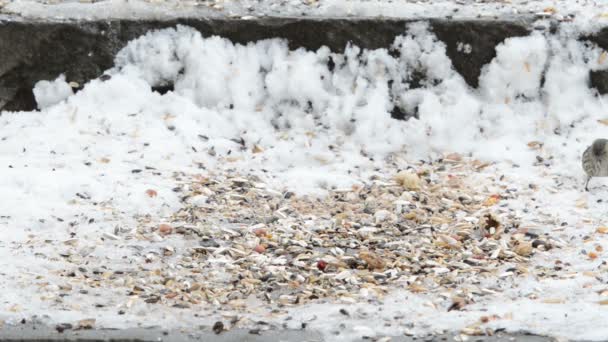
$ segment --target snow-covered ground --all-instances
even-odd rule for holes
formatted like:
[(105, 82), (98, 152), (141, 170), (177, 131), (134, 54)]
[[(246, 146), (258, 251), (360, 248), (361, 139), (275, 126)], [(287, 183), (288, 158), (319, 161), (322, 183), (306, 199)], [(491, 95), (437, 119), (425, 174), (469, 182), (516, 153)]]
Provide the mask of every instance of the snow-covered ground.
[(481, 18), (492, 19), (496, 17), (507, 18), (521, 16), (539, 16), (577, 22), (582, 27), (593, 27), (606, 21), (608, 6), (605, 1), (597, 0), (418, 0), (186, 0), (101, 0), (5, 0), (0, 3), (0, 13), (20, 16), (26, 18), (71, 19), (86, 19), (151, 18), (163, 20), (172, 18), (197, 17), (222, 17), (249, 18), (270, 16), (277, 17), (352, 17), (439, 18)]
[[(289, 51), (286, 41), (268, 40), (239, 46), (219, 37), (204, 37), (186, 26), (150, 33), (132, 42), (116, 56), (115, 67), (74, 95), (66, 79), (38, 83), (34, 91), (41, 110), (0, 115), (0, 281), (2, 287), (0, 315), (10, 323), (37, 316), (48, 324), (95, 318), (97, 327), (152, 326), (191, 329), (234, 318), (221, 302), (200, 303), (187, 308), (168, 307), (137, 297), (140, 286), (121, 279), (105, 282), (120, 266), (126, 269), (150, 262), (150, 276), (157, 254), (144, 252), (152, 247), (173, 253), (189, 243), (175, 234), (151, 234), (151, 242), (139, 238), (142, 221), (157, 226), (185, 206), (177, 188), (201, 177), (229, 174), (253, 177), (280, 193), (293, 190), (296, 196), (325, 196), (328, 191), (364, 185), (376, 177), (390, 179), (401, 168), (420, 166), (419, 160), (436, 160), (451, 153), (491, 163), (486, 167), (465, 175), (474, 190), (499, 196), (486, 205), (520, 217), (520, 232), (543, 236), (558, 242), (553, 250), (536, 249), (527, 270), (489, 272), (496, 285), (459, 310), (447, 310), (454, 300), (449, 295), (415, 293), (398, 285), (378, 302), (339, 302), (349, 315), (324, 302), (290, 306), (276, 313), (264, 312), (256, 298), (247, 298), (248, 318), (320, 330), (330, 336), (338, 329), (342, 338), (460, 330), (466, 328), (521, 330), (567, 338), (602, 340), (608, 337), (604, 318), (608, 313), (604, 253), (608, 246), (604, 198), (606, 182), (594, 178), (591, 192), (584, 192), (580, 155), (594, 138), (608, 136), (606, 99), (588, 87), (588, 71), (608, 67), (608, 55), (600, 49), (576, 40), (572, 29), (549, 37), (540, 33), (509, 39), (497, 47), (497, 57), (483, 69), (478, 90), (470, 89), (452, 67), (442, 43), (437, 41), (424, 23), (411, 24), (394, 43), (401, 56), (393, 57), (386, 50), (362, 51), (353, 45), (340, 55), (326, 49)], [(394, 104), (418, 114), (419, 118), (399, 122), (389, 116)], [(414, 70), (423, 71), (434, 81), (412, 90), (408, 81)], [(152, 91), (151, 86), (174, 84), (174, 90), (163, 95)], [(347, 2), (355, 8), (364, 8), (373, 2)], [(218, 264), (217, 277), (232, 265)], [(332, 1), (318, 5), (330, 14)], [(230, 235), (217, 225), (209, 232)]]

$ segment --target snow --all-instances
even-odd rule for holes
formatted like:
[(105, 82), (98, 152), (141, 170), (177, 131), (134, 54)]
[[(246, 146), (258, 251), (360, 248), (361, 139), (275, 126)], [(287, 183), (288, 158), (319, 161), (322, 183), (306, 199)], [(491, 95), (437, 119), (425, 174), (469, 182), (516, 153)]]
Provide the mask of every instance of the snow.
[[(483, 69), (478, 90), (470, 89), (452, 66), (443, 46), (422, 23), (413, 23), (394, 43), (402, 56), (393, 58), (385, 49), (367, 51), (351, 45), (340, 55), (321, 47), (318, 51), (290, 50), (285, 41), (274, 39), (240, 45), (218, 37), (205, 37), (185, 26), (149, 33), (133, 41), (117, 55), (115, 67), (106, 72), (111, 78), (92, 80), (73, 96), (65, 78), (38, 83), (34, 91), (41, 111), (1, 114), (0, 124), (0, 178), (0, 263), (3, 273), (0, 315), (11, 322), (35, 315), (55, 323), (95, 316), (99, 326), (126, 327), (153, 322), (167, 328), (196, 327), (204, 320), (192, 316), (192, 311), (167, 309), (149, 313), (145, 303), (135, 303), (131, 314), (117, 315), (119, 293), (98, 288), (98, 297), (79, 294), (64, 300), (71, 309), (59, 309), (38, 295), (40, 287), (52, 295), (54, 287), (37, 282), (38, 277), (61, 271), (65, 264), (57, 254), (69, 248), (69, 238), (77, 236), (85, 250), (110, 263), (129, 265), (130, 252), (118, 242), (100, 241), (100, 236), (134, 226), (136, 218), (146, 215), (160, 220), (181, 207), (175, 188), (175, 174), (221, 173), (228, 170), (257, 175), (277, 189), (322, 196), (327, 188), (341, 188), (361, 181), (378, 170), (389, 175), (385, 160), (396, 156), (413, 161), (455, 152), (497, 163), (476, 175), (479, 186), (500, 192), (503, 186), (521, 189), (520, 198), (507, 202), (536, 228), (569, 242), (563, 248), (536, 254), (535, 265), (553, 265), (557, 259), (572, 266), (557, 280), (505, 277), (503, 292), (471, 305), (464, 311), (446, 311), (442, 299), (397, 289), (385, 298), (383, 307), (362, 303), (347, 306), (349, 311), (362, 313), (347, 318), (322, 303), (291, 309), (294, 324), (310, 321), (310, 327), (330, 335), (343, 322), (342, 340), (373, 334), (377, 336), (403, 333), (403, 325), (383, 325), (384, 319), (406, 316), (409, 331), (417, 334), (459, 329), (478, 321), (482, 315), (499, 315), (491, 326), (568, 338), (602, 340), (608, 336), (604, 321), (608, 308), (596, 303), (603, 298), (595, 292), (605, 284), (603, 256), (591, 261), (580, 253), (591, 246), (585, 237), (605, 222), (603, 196), (606, 181), (594, 178), (590, 194), (582, 191), (581, 153), (595, 137), (608, 136), (608, 126), (597, 122), (606, 118), (605, 99), (588, 87), (588, 71), (607, 68), (601, 49), (578, 41), (572, 31), (508, 39), (497, 47), (497, 57)], [(419, 118), (401, 122), (390, 118), (393, 101), (409, 109), (418, 108)], [(409, 77), (416, 68), (439, 82), (410, 90)], [(151, 86), (174, 84), (174, 90), (162, 95), (151, 90)], [(351, 2), (353, 11), (368, 9), (374, 2)], [(331, 15), (339, 2), (328, 2), (321, 5)], [(527, 144), (535, 140), (543, 143), (542, 150), (532, 150)], [(109, 301), (105, 309), (93, 306), (101, 297)], [(336, 65), (332, 72), (327, 68), (330, 56)], [(157, 197), (146, 196), (146, 189), (155, 189)], [(608, 247), (605, 237), (595, 242)], [(558, 297), (559, 303), (541, 301)], [(25, 4), (14, 0), (8, 7)], [(536, 184), (538, 192), (531, 191), (529, 185)], [(548, 166), (536, 161), (540, 155)]]
[(138, 0), (121, 0), (85, 1), (67, 0), (50, 2), (37, 0), (6, 0), (0, 11), (12, 18), (44, 18), (57, 20), (82, 19), (86, 20), (143, 18), (165, 20), (174, 18), (197, 17), (232, 17), (248, 19), (259, 17), (351, 17), (420, 18), (469, 18), (494, 19), (495, 17), (512, 18), (520, 16), (534, 16), (551, 18), (559, 20), (573, 20), (580, 29), (592, 30), (606, 24), (608, 8), (608, 4), (600, 0), (516, 0), (506, 1), (492, 0), (488, 1), (474, 0), (422, 0), (418, 1), (402, 0), (387, 1), (381, 0), (226, 0), (185, 1), (181, 0), (156, 1)]
[(34, 96), (39, 109), (44, 109), (60, 102), (73, 95), (73, 91), (69, 84), (65, 80), (65, 75), (60, 75), (55, 81), (48, 81), (44, 80), (37, 82), (33, 90)]

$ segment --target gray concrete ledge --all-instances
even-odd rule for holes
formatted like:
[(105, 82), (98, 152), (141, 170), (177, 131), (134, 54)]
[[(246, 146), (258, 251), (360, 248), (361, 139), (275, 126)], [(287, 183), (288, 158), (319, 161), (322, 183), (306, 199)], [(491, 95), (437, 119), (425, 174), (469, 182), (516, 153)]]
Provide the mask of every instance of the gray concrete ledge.
[[(536, 25), (534, 16), (526, 16), (495, 19), (435, 19), (355, 18), (293, 18), (265, 17), (249, 19), (224, 17), (159, 20), (150, 19), (82, 20), (28, 19), (0, 16), (0, 110), (33, 110), (36, 106), (32, 90), (37, 81), (54, 79), (63, 72), (67, 79), (82, 84), (101, 75), (104, 70), (112, 67), (115, 54), (131, 40), (151, 30), (173, 27), (179, 24), (193, 27), (205, 36), (218, 35), (237, 43), (245, 43), (270, 38), (283, 38), (288, 40), (291, 48), (295, 49), (301, 47), (312, 50), (326, 45), (334, 52), (342, 52), (348, 42), (367, 49), (389, 48), (395, 37), (405, 32), (406, 25), (415, 21), (428, 21), (432, 30), (439, 39), (446, 44), (448, 56), (452, 61), (454, 67), (471, 87), (476, 88), (482, 68), (496, 56), (495, 47), (509, 37), (525, 36), (535, 29), (549, 34), (557, 32), (561, 24), (556, 21), (543, 25)], [(596, 88), (601, 94), (608, 92), (608, 73), (602, 72), (590, 75), (590, 86)], [(603, 48), (608, 48), (608, 27), (595, 34), (579, 37), (594, 43)], [(470, 43), (472, 50), (466, 53), (457, 47)]]
[[(131, 40), (151, 30), (173, 27), (179, 24), (191, 26), (206, 36), (219, 35), (237, 43), (244, 43), (270, 38), (283, 38), (288, 40), (291, 48), (302, 47), (313, 50), (325, 45), (335, 52), (341, 52), (349, 42), (363, 48), (388, 48), (397, 36), (404, 33), (406, 24), (420, 20), (369, 18), (271, 18), (267, 17), (248, 20), (240, 18), (217, 18), (175, 19), (163, 21), (153, 20), (66, 21), (10, 19), (0, 20), (0, 110), (31, 110), (36, 108), (31, 88), (37, 81), (54, 79), (63, 72), (68, 80), (82, 84), (91, 79), (100, 76), (104, 70), (112, 67), (115, 54)], [(467, 20), (429, 19), (432, 29), (439, 39), (446, 44), (448, 55), (452, 60), (455, 68), (472, 87), (476, 87), (482, 67), (495, 56), (495, 46), (507, 38), (526, 35), (531, 31), (534, 17), (524, 17), (496, 20)], [(467, 54), (458, 50), (458, 43), (469, 43), (474, 48)]]

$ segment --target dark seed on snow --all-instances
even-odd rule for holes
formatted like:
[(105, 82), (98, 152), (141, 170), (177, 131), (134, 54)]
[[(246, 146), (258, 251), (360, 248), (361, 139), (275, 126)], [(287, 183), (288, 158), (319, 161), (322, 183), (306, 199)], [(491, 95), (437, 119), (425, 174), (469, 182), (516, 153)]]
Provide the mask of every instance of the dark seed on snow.
[(216, 247), (214, 248), (220, 247), (220, 245), (216, 240), (212, 239), (205, 239), (200, 242), (201, 246), (206, 247)]
[(69, 330), (73, 328), (72, 324), (66, 323), (61, 323), (63, 324), (58, 324), (56, 327), (57, 332), (62, 333), (66, 330)]
[(155, 296), (150, 298), (149, 298), (144, 301), (147, 303), (153, 304), (159, 302), (160, 298), (160, 297)]
[(532, 238), (538, 238), (539, 236), (540, 235), (531, 232), (527, 232), (526, 231), (525, 236)]
[(532, 243), (532, 247), (534, 248), (538, 248), (540, 245), (544, 245), (545, 243), (543, 241), (539, 240), (534, 240)]
[(218, 334), (222, 333), (224, 329), (224, 325), (221, 321), (218, 321), (213, 325), (212, 329), (214, 333)]

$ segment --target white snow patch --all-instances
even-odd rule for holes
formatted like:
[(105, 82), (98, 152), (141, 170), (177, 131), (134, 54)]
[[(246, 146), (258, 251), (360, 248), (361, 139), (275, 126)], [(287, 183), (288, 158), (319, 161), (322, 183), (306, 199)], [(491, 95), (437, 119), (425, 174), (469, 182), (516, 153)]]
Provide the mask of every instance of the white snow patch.
[(36, 83), (33, 91), (37, 105), (39, 109), (44, 109), (60, 102), (66, 99), (74, 93), (70, 85), (66, 82), (65, 75), (61, 74), (58, 78), (53, 81), (49, 81), (43, 80)]

